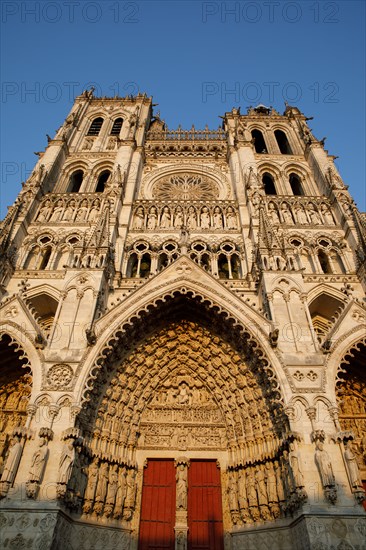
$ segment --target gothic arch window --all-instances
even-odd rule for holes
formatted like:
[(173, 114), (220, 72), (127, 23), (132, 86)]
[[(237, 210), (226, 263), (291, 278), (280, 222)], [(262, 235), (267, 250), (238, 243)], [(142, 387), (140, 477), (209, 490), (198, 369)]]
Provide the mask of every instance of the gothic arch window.
[(122, 126), (123, 122), (123, 119), (121, 118), (117, 118), (114, 122), (112, 127), (110, 135), (117, 136), (119, 136)]
[(151, 271), (151, 257), (149, 253), (146, 253), (142, 256), (140, 266), (139, 275), (142, 279), (149, 276)]
[(57, 311), (58, 303), (53, 297), (47, 294), (42, 293), (27, 299), (27, 304), (33, 311), (38, 323), (44, 332), (48, 335), (50, 331)]
[(211, 255), (205, 242), (198, 241), (191, 244), (191, 250), (190, 255), (191, 259), (204, 269), (211, 272)]
[(325, 250), (319, 250), (318, 253), (318, 257), (320, 265), (321, 268), (324, 274), (328, 274), (332, 273), (332, 271), (330, 266), (329, 259), (327, 255), (324, 251)]
[(332, 325), (332, 319), (336, 314), (339, 311), (343, 308), (343, 303), (337, 298), (326, 293), (322, 293), (309, 304), (309, 309), (314, 330), (318, 336), (319, 341), (323, 340), (330, 329)]
[(283, 154), (289, 155), (293, 153), (292, 152), (288, 139), (285, 133), (281, 130), (275, 130), (274, 134), (279, 148), (282, 155)]
[(295, 174), (291, 173), (289, 177), (289, 181), (291, 189), (293, 194), (297, 196), (303, 196), (304, 192), (302, 184), (299, 177)]
[(24, 265), (24, 269), (28, 269), (30, 270), (37, 269), (38, 260), (40, 252), (40, 247), (36, 245), (34, 246), (33, 246), (29, 252)]
[(255, 129), (251, 131), (251, 134), (255, 149), (256, 153), (263, 154), (269, 153), (262, 133), (260, 130)]
[(235, 246), (231, 243), (224, 243), (220, 245), (220, 253), (218, 257), (218, 270), (219, 278), (224, 279), (237, 279), (242, 277), (240, 259), (238, 255), (235, 251)]
[(149, 245), (145, 242), (138, 242), (133, 245), (133, 250), (130, 255), (127, 266), (127, 277), (136, 278), (144, 278), (148, 277), (151, 271), (151, 254), (149, 249)]
[(345, 267), (340, 254), (335, 250), (331, 249), (329, 253), (332, 262), (332, 266), (334, 267), (335, 272), (344, 274), (346, 271)]
[(49, 264), (50, 259), (52, 251), (52, 247), (49, 245), (47, 246), (41, 250), (41, 254), (40, 261), (38, 269), (40, 270), (44, 270)]
[(79, 192), (80, 189), (83, 181), (84, 173), (82, 170), (75, 170), (71, 175), (69, 179), (69, 182), (68, 187), (66, 192), (71, 193), (75, 193)]
[(160, 271), (169, 265), (169, 259), (168, 255), (164, 252), (163, 252), (159, 254), (158, 263), (158, 271)]
[(92, 122), (89, 128), (87, 135), (90, 136), (98, 136), (102, 127), (104, 120), (102, 117), (96, 117)]
[(263, 174), (262, 178), (262, 182), (264, 186), (264, 190), (266, 195), (275, 195), (277, 194), (273, 176), (267, 172)]
[(110, 177), (112, 175), (111, 174), (110, 170), (105, 170), (99, 175), (96, 187), (95, 192), (103, 192), (105, 189), (105, 185)]

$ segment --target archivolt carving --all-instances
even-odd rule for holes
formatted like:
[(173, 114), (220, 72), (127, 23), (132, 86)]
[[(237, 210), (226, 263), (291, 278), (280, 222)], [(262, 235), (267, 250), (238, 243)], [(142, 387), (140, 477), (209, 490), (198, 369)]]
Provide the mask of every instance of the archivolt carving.
[(366, 470), (366, 378), (364, 372), (366, 344), (366, 337), (365, 337), (352, 345), (344, 355), (337, 372), (336, 389), (337, 400), (340, 408), (339, 420), (342, 430), (352, 431), (355, 437), (353, 447), (353, 451), (356, 455), (359, 466), (362, 470)]
[[(134, 460), (136, 448), (152, 449), (201, 450), (229, 450), (234, 467), (249, 467), (258, 461), (275, 460), (283, 445), (282, 437), (287, 430), (287, 420), (277, 393), (271, 385), (266, 369), (268, 362), (248, 334), (239, 338), (232, 326), (224, 338), (218, 336), (228, 324), (220, 320), (216, 324), (202, 313), (199, 323), (192, 319), (192, 304), (185, 303), (184, 310), (189, 319), (181, 320), (178, 298), (175, 312), (171, 312), (171, 320), (167, 323), (167, 312), (163, 310), (153, 316), (154, 329), (142, 321), (110, 344), (104, 352), (104, 370), (100, 364), (93, 370), (87, 389), (87, 401), (78, 419), (79, 427), (83, 429), (85, 450), (88, 478), (83, 481), (85, 496), (78, 496), (84, 512), (128, 520), (132, 518), (135, 502)], [(117, 478), (122, 482), (121, 499), (117, 499)], [(129, 477), (131, 477), (130, 500), (127, 504)]]

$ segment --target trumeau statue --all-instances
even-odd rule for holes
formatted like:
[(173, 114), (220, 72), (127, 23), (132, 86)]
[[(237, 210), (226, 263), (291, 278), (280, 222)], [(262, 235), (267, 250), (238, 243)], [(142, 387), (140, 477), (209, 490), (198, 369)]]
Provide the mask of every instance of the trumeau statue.
[(187, 470), (187, 466), (183, 464), (179, 464), (177, 467), (176, 478), (176, 505), (177, 509), (181, 509), (186, 510), (187, 508), (187, 477), (188, 473)]

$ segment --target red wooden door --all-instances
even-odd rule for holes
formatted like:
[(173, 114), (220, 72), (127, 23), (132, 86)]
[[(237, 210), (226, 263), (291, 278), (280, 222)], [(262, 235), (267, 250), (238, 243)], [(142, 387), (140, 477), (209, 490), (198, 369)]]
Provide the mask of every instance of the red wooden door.
[(144, 470), (139, 537), (139, 550), (174, 550), (175, 546), (174, 537), (176, 487), (174, 460), (155, 460), (151, 459)]
[(223, 550), (223, 532), (221, 491), (220, 471), (215, 461), (198, 461), (191, 461), (188, 473), (188, 550)]

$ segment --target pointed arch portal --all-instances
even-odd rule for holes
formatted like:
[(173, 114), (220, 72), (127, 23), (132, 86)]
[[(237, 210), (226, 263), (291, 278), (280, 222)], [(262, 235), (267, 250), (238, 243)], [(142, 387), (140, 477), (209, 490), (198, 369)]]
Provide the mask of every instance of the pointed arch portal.
[[(233, 479), (236, 487), (242, 476), (255, 479), (260, 494), (261, 475), (279, 466), (284, 447), (284, 438), (289, 428), (277, 380), (261, 346), (245, 329), (218, 306), (210, 304), (192, 292), (177, 292), (160, 300), (120, 328), (106, 344), (86, 383), (83, 408), (76, 422), (83, 433), (89, 472), (83, 503), (83, 514), (103, 515), (127, 521), (135, 521), (138, 529), (141, 508), (141, 528), (146, 540), (149, 521), (155, 522), (156, 506), (150, 506), (152, 517), (146, 517), (146, 491), (151, 491), (159, 475), (152, 473), (152, 461), (170, 461), (182, 456), (189, 461), (201, 461), (203, 465), (194, 475), (196, 496), (216, 493), (215, 510), (208, 507), (202, 517), (192, 519), (193, 485), (188, 491), (188, 507), (192, 530), (199, 529), (210, 538), (216, 529), (222, 529), (222, 518), (217, 515), (224, 508), (234, 524), (246, 521), (276, 520), (281, 514), (279, 500), (266, 505), (258, 499), (245, 509), (238, 499), (235, 506), (227, 504), (227, 494)], [(98, 486), (91, 475), (96, 463), (105, 478), (112, 473), (112, 463), (119, 482), (115, 497), (98, 502)], [(220, 467), (215, 476), (211, 473), (200, 486), (198, 471), (206, 472), (213, 464)], [(175, 500), (163, 483), (158, 492), (166, 499)], [(160, 517), (161, 525), (167, 530), (168, 521)], [(124, 499), (117, 498), (119, 489), (124, 492)], [(197, 544), (187, 537), (192, 548), (198, 548)], [(159, 465), (165, 475), (168, 467)], [(212, 513), (217, 514), (212, 525)], [(150, 469), (148, 474), (144, 464)]]

